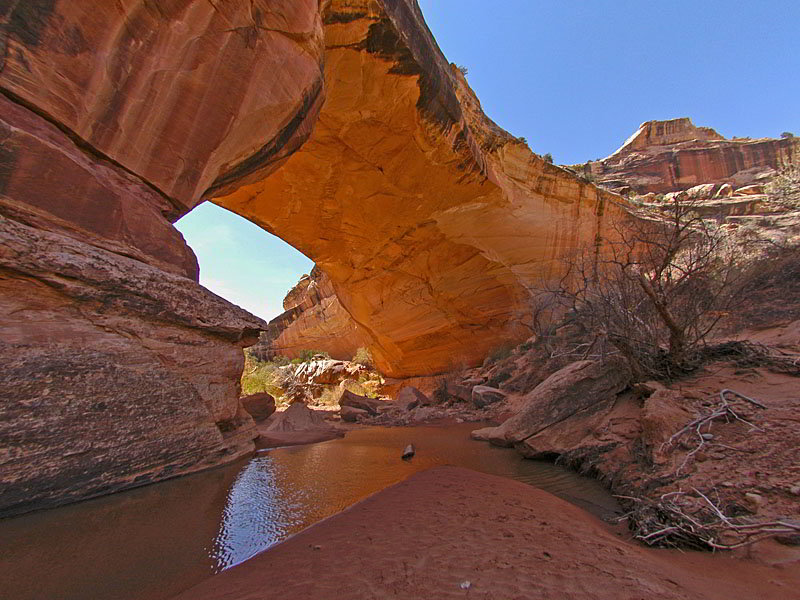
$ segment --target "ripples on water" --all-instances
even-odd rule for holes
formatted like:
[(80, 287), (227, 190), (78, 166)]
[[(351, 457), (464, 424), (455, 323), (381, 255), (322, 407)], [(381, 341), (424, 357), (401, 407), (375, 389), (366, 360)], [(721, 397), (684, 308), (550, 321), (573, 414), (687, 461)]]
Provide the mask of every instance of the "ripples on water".
[[(595, 482), (546, 463), (522, 459), (516, 452), (471, 441), (468, 434), (480, 424), (466, 424), (455, 427), (374, 428), (352, 431), (345, 438), (313, 445), (259, 451), (253, 458), (226, 467), (56, 509), (0, 521), (0, 596), (22, 600), (107, 598), (117, 600), (164, 600), (219, 571), (240, 563), (306, 527), (424, 469), (448, 464), (515, 479), (545, 489), (605, 518), (619, 509), (611, 496)], [(418, 454), (410, 461), (401, 461), (400, 454), (407, 443), (414, 444)]]

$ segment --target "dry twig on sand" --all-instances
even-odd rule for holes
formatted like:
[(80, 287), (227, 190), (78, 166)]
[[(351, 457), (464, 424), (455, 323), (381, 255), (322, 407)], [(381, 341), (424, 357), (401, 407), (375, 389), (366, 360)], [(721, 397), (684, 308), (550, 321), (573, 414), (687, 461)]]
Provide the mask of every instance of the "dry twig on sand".
[[(706, 445), (714, 437), (711, 433), (712, 423), (718, 419), (724, 419), (728, 422), (735, 420), (747, 424), (753, 430), (761, 430), (759, 427), (739, 416), (734, 409), (731, 403), (726, 399), (726, 395), (730, 395), (745, 401), (762, 409), (767, 409), (765, 405), (756, 400), (730, 389), (723, 389), (720, 393), (720, 404), (709, 413), (697, 418), (675, 433), (662, 445), (661, 450), (666, 451), (673, 447), (676, 443), (685, 433), (693, 431), (697, 437), (698, 443), (686, 456), (681, 464), (676, 470), (675, 474), (679, 475), (692, 457)], [(735, 450), (742, 450), (737, 448), (731, 448)]]
[[(782, 535), (800, 534), (800, 523), (785, 519), (757, 522), (746, 522), (741, 518), (727, 517), (718, 506), (696, 488), (692, 488), (696, 497), (679, 490), (662, 495), (658, 501), (627, 496), (618, 497), (633, 503), (633, 509), (620, 519), (629, 519), (635, 538), (651, 546), (687, 548), (702, 550), (729, 550), (746, 546), (767, 538)], [(677, 501), (681, 496), (702, 499), (706, 508), (690, 515)]]

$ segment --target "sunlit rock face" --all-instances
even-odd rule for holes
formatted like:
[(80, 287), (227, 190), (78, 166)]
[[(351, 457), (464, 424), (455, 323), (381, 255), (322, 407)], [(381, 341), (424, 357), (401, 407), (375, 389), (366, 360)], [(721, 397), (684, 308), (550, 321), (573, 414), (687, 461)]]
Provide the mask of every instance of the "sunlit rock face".
[(322, 101), (322, 26), (317, 0), (195, 2), (190, 0), (97, 2), (22, 0), (0, 5), (0, 349), (4, 367), (0, 372), (0, 517), (162, 479), (228, 461), (253, 449), (254, 423), (238, 404), (243, 347), (254, 343), (265, 323), (197, 285), (197, 261), (172, 222), (199, 202), (212, 182), (270, 172), (309, 135)]
[[(530, 290), (561, 271), (557, 259), (577, 245), (593, 241), (616, 210), (617, 198), (538, 158), (524, 144), (495, 125), (484, 114), (461, 74), (442, 57), (414, 1), (330, 1), (324, 13), (326, 99), (310, 140), (270, 176), (225, 193), (216, 193), (214, 201), (275, 233), (313, 259), (329, 277), (339, 302), (368, 343), (379, 368), (390, 376), (406, 376), (437, 373), (481, 361), (491, 349), (527, 337)], [(314, 342), (314, 348), (328, 349), (315, 332), (324, 330), (326, 313), (320, 310), (289, 322), (280, 346), (290, 353)], [(341, 311), (329, 309), (337, 321)]]
[(261, 337), (258, 344), (250, 349), (260, 358), (267, 359), (282, 356), (295, 357), (308, 350), (325, 350), (332, 358), (349, 361), (360, 347), (369, 347), (370, 341), (365, 330), (357, 324), (339, 302), (330, 279), (322, 270), (315, 266), (309, 275), (305, 275), (287, 294), (283, 302), (285, 311), (270, 322), (268, 327)]
[(800, 138), (764, 139), (736, 138), (728, 140), (709, 127), (696, 127), (687, 117), (668, 121), (647, 121), (612, 155), (604, 159), (572, 167), (611, 189), (623, 191), (632, 190), (638, 193), (663, 193), (688, 189), (700, 184), (729, 184), (736, 188), (766, 181), (781, 168), (800, 159)]

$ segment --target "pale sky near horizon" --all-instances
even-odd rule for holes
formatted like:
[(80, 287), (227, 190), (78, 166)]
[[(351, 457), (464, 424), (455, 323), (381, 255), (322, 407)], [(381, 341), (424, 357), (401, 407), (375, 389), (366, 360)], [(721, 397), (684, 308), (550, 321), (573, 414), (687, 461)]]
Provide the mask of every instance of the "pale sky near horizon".
[[(784, 130), (800, 134), (800, 2), (783, 0), (742, 1), (704, 0), (564, 0), (560, 1), (516, 0), (488, 3), (484, 0), (419, 0), (427, 22), (447, 59), (469, 69), (468, 81), (477, 94), (487, 115), (514, 135), (524, 136), (535, 153), (551, 153), (558, 164), (572, 164), (609, 155), (644, 121), (690, 116), (696, 125), (712, 127), (725, 136), (778, 137)], [(219, 295), (267, 320), (282, 312), (282, 298), (301, 275), (310, 271), (313, 262), (280, 240), (232, 213), (206, 202), (175, 224), (199, 258), (201, 283)]]

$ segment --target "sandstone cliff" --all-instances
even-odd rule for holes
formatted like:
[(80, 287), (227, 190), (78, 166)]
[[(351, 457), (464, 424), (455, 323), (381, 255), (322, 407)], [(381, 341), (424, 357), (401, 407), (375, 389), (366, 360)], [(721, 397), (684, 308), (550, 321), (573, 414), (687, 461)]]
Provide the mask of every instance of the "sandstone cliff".
[(325, 350), (333, 359), (350, 360), (359, 348), (369, 346), (370, 341), (363, 328), (358, 326), (339, 302), (329, 277), (316, 266), (309, 275), (304, 275), (300, 280), (287, 294), (283, 302), (285, 312), (269, 322), (267, 329), (262, 333), (258, 344), (250, 349), (260, 358), (267, 359), (280, 355), (295, 358), (304, 350)]
[(689, 118), (645, 122), (616, 152), (604, 159), (571, 167), (582, 174), (613, 190), (622, 192), (630, 190), (639, 193), (663, 193), (687, 189), (700, 184), (728, 184), (736, 188), (756, 183), (762, 183), (782, 167), (800, 160), (800, 138), (762, 139), (736, 138), (728, 140), (709, 127), (695, 127)]
[[(2, 350), (8, 369), (0, 376), (3, 492), (0, 513), (30, 509), (191, 471), (246, 451), (251, 423), (237, 401), (241, 351), (266, 324), (199, 287), (195, 257), (171, 223), (203, 200), (212, 199), (288, 241), (318, 263), (335, 295), (320, 296), (320, 314), (306, 328), (314, 339), (352, 329), (367, 342), (381, 370), (392, 375), (431, 374), (480, 361), (492, 347), (525, 337), (530, 288), (559, 273), (559, 258), (577, 245), (602, 238), (607, 221), (619, 213), (618, 198), (543, 160), (489, 120), (458, 70), (447, 63), (428, 30), (415, 0), (261, 0), (75, 3), (64, 0), (14, 1), (0, 6), (0, 171)], [(287, 332), (287, 345), (307, 342)]]
[(266, 324), (197, 285), (196, 257), (171, 223), (200, 201), (204, 189), (281, 133), (285, 121), (295, 122), (291, 132), (281, 134), (270, 159), (277, 161), (301, 144), (311, 129), (321, 97), (320, 53), (321, 23), (317, 2), (154, 3), (137, 1), (87, 3), (49, 0), (6, 2), (0, 9), (0, 328), (0, 352), (5, 367), (0, 374), (0, 516), (150, 482), (217, 464), (253, 450), (254, 424), (238, 403), (243, 347), (252, 344)]

